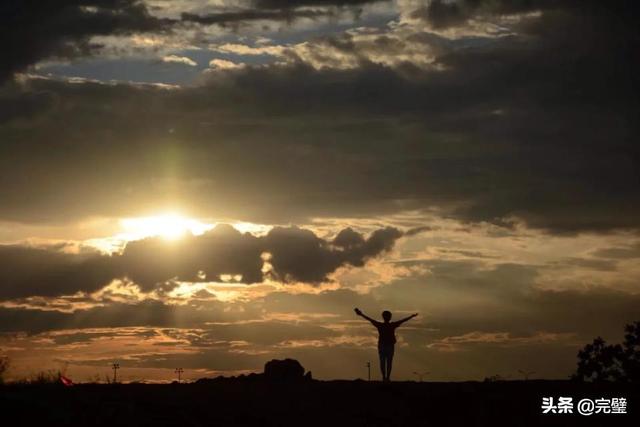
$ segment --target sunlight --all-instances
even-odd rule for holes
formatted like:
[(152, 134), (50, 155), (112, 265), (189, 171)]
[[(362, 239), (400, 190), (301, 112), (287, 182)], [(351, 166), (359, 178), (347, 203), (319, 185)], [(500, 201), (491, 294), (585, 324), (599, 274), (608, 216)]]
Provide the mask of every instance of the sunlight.
[(179, 240), (184, 237), (190, 235), (199, 236), (213, 229), (220, 224), (229, 224), (241, 233), (248, 233), (258, 236), (263, 236), (271, 230), (272, 226), (232, 220), (226, 221), (220, 221), (212, 219), (196, 219), (180, 214), (175, 211), (169, 211), (155, 215), (114, 219), (119, 229), (116, 233), (109, 236), (84, 240), (83, 243), (105, 254), (112, 254), (122, 251), (128, 242), (153, 237), (160, 237), (170, 242)]
[(121, 219), (120, 223), (124, 231), (124, 238), (127, 240), (136, 240), (148, 237), (158, 236), (170, 240), (177, 240), (189, 233), (196, 235), (200, 235), (213, 228), (216, 224), (207, 224), (194, 219), (188, 218), (177, 214), (167, 213), (167, 214), (145, 217)]
[(239, 221), (235, 221), (230, 224), (237, 230), (243, 233), (250, 233), (257, 236), (261, 236), (267, 234), (273, 227), (269, 225), (259, 224)]

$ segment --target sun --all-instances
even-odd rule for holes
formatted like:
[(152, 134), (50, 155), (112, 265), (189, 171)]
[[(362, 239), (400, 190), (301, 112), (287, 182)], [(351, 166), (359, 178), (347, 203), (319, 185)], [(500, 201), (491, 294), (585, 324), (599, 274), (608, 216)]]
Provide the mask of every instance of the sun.
[(216, 224), (208, 224), (195, 219), (185, 217), (181, 215), (173, 213), (167, 213), (152, 216), (122, 219), (120, 222), (124, 232), (126, 240), (136, 240), (149, 237), (161, 237), (168, 240), (177, 240), (189, 233), (195, 235), (200, 235), (213, 228)]

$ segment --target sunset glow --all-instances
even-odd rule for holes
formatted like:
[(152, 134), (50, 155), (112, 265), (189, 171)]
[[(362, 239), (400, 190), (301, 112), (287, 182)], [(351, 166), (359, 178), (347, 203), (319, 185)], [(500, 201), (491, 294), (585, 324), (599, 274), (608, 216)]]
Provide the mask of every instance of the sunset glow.
[(200, 235), (213, 228), (215, 224), (206, 224), (195, 219), (187, 218), (178, 214), (168, 213), (154, 216), (121, 219), (120, 223), (123, 229), (123, 237), (127, 240), (138, 240), (143, 238), (159, 236), (168, 240), (176, 240), (184, 236), (188, 233), (195, 235)]

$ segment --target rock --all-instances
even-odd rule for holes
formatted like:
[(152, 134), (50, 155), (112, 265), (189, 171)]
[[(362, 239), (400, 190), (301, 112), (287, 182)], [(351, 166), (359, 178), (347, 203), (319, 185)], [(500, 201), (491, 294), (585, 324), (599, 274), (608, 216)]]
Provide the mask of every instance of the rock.
[(305, 371), (302, 365), (297, 360), (291, 359), (277, 360), (275, 359), (265, 363), (264, 374), (265, 379), (269, 381), (284, 382), (293, 382), (302, 381), (306, 379), (311, 379), (311, 374), (310, 372), (305, 375)]

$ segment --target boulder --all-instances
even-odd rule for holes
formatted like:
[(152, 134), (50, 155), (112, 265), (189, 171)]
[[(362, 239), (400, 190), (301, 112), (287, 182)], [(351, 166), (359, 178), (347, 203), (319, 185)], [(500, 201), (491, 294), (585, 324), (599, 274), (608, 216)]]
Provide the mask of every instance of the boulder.
[(290, 359), (279, 360), (275, 359), (266, 363), (264, 369), (264, 376), (266, 380), (277, 382), (296, 382), (311, 379), (311, 374), (310, 372), (305, 375), (305, 370), (301, 364), (296, 360)]

